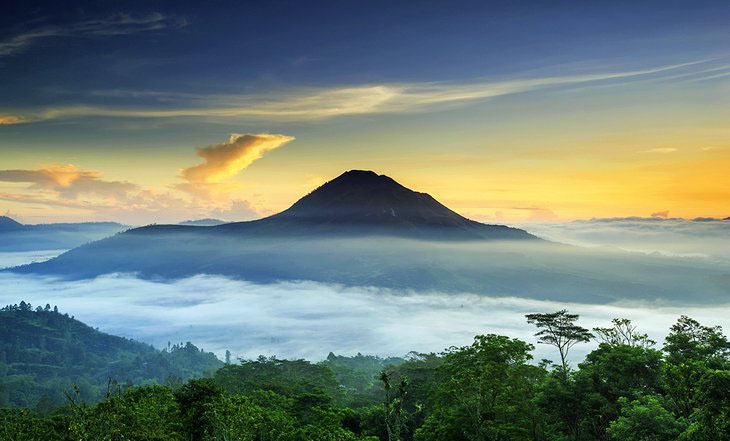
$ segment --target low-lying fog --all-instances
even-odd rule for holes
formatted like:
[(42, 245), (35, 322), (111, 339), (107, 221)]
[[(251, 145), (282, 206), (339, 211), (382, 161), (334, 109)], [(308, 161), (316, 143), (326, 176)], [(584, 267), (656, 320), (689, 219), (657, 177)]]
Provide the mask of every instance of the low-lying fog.
[[(659, 342), (680, 314), (691, 316), (706, 324), (730, 326), (730, 305), (691, 308), (644, 304), (619, 303), (607, 305), (592, 305), (511, 298), (495, 298), (465, 294), (417, 294), (370, 288), (346, 288), (309, 282), (259, 285), (212, 276), (199, 276), (168, 283), (148, 281), (125, 275), (104, 276), (93, 280), (73, 282), (3, 273), (0, 277), (0, 304), (11, 304), (24, 300), (35, 306), (48, 303), (105, 332), (137, 339), (162, 348), (169, 342), (190, 341), (221, 356), (228, 348), (235, 356), (249, 358), (264, 354), (289, 358), (302, 357), (313, 360), (323, 359), (329, 351), (341, 354), (403, 355), (412, 350), (423, 352), (439, 351), (449, 346), (469, 344), (474, 335), (481, 333), (497, 333), (532, 341), (533, 328), (525, 322), (524, 313), (548, 312), (566, 308), (581, 315), (581, 324), (586, 327), (604, 326), (614, 317), (630, 318)], [(557, 358), (551, 348), (538, 345), (534, 358)], [(593, 347), (594, 343), (576, 346), (572, 356), (579, 358)]]
[[(643, 330), (660, 343), (670, 327), (680, 315), (688, 315), (707, 325), (730, 327), (730, 301), (704, 306), (679, 306), (675, 304), (620, 301), (602, 305), (465, 294), (416, 293), (363, 287), (347, 288), (335, 285), (306, 282), (262, 285), (212, 276), (198, 276), (171, 282), (142, 280), (130, 275), (115, 275), (80, 281), (62, 281), (52, 278), (0, 273), (0, 304), (14, 304), (24, 300), (36, 306), (48, 303), (86, 323), (108, 333), (134, 338), (162, 348), (169, 342), (190, 341), (221, 356), (228, 349), (236, 356), (250, 358), (261, 354), (292, 358), (322, 359), (331, 351), (340, 354), (404, 355), (409, 351), (440, 351), (449, 346), (467, 344), (479, 333), (504, 334), (534, 342), (532, 326), (525, 322), (524, 315), (533, 312), (550, 312), (565, 308), (581, 315), (580, 324), (586, 327), (604, 326), (615, 317), (631, 318)], [(613, 219), (554, 224), (533, 225), (526, 229), (549, 239), (585, 245), (610, 245), (638, 251), (682, 255), (677, 261), (695, 261), (686, 256), (697, 256), (702, 262), (708, 256), (724, 269), (730, 257), (730, 221), (701, 222), (681, 220)], [(47, 259), (60, 252), (52, 250), (17, 253), (0, 253), (0, 268)], [(537, 345), (534, 358), (556, 358), (553, 348)], [(596, 344), (577, 345), (571, 355), (578, 360)], [(699, 287), (690, 299), (701, 301), (702, 291)]]
[(583, 220), (565, 223), (525, 223), (517, 226), (546, 239), (564, 243), (586, 246), (605, 246), (616, 247), (631, 251), (637, 251), (651, 253), (655, 252), (671, 256), (718, 258), (730, 262), (730, 220), (711, 219), (649, 218), (608, 218), (600, 219)]

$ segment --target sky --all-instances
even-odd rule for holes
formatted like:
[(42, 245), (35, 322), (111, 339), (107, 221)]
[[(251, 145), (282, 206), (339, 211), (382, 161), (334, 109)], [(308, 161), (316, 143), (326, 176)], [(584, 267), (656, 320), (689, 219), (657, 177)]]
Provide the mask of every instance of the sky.
[(414, 190), (427, 192), (461, 214), (482, 221), (512, 223), (638, 216), (667, 218), (730, 217), (730, 4), (726, 1), (617, 1), (291, 2), (69, 1), (65, 2), (3, 2), (0, 15), (0, 211), (27, 223), (110, 220), (136, 225), (209, 217), (231, 220), (253, 219), (280, 211), (317, 186), (349, 169), (368, 169), (388, 175)]

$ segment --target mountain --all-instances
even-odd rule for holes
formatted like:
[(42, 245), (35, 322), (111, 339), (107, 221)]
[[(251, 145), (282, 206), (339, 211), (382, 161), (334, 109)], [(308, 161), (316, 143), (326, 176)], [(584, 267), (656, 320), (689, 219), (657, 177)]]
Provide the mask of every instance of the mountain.
[(22, 224), (7, 216), (0, 216), (0, 252), (10, 252), (48, 250), (60, 250), (73, 248), (92, 241), (99, 240), (125, 230), (127, 226), (112, 222), (57, 223), (41, 224)]
[(7, 216), (0, 216), (0, 232), (11, 231), (20, 229), (24, 228), (22, 224)]
[(474, 222), (452, 211), (427, 194), (412, 191), (388, 177), (365, 171), (350, 171), (323, 185), (302, 198), (285, 211), (263, 219), (208, 227), (171, 225), (156, 225), (134, 229), (76, 248), (48, 261), (12, 268), (17, 273), (52, 275), (72, 279), (91, 278), (110, 273), (131, 273), (138, 277), (156, 279), (175, 279), (201, 274), (218, 275), (260, 283), (307, 280), (349, 286), (370, 286), (405, 290), (478, 293), (496, 296), (515, 296), (554, 300), (604, 303), (623, 298), (680, 300), (688, 298), (688, 292), (703, 292), (703, 302), (725, 301), (730, 283), (730, 273), (721, 268), (703, 266), (701, 261), (682, 261), (635, 253), (580, 248), (542, 240), (520, 229)]
[(174, 377), (180, 380), (198, 377), (223, 365), (214, 354), (204, 352), (190, 343), (177, 345), (161, 351), (140, 342), (100, 332), (49, 306), (33, 309), (30, 304), (23, 302), (0, 309), (0, 403), (0, 407), (34, 407), (42, 400), (53, 405), (65, 404), (64, 391), (69, 391), (74, 384), (79, 386), (84, 400), (93, 401), (104, 397), (110, 378), (122, 384), (143, 384), (154, 382), (162, 384)]
[(222, 220), (211, 218), (206, 218), (204, 219), (190, 220), (184, 221), (179, 223), (179, 225), (194, 226), (214, 226), (224, 224), (227, 222)]
[(258, 234), (288, 234), (311, 235), (315, 234), (360, 236), (367, 235), (378, 235), (430, 239), (473, 240), (538, 240), (523, 230), (499, 225), (488, 225), (467, 219), (446, 207), (428, 194), (414, 191), (403, 186), (388, 176), (377, 174), (371, 171), (351, 170), (326, 183), (299, 200), (287, 210), (258, 221), (226, 224), (218, 227), (222, 232), (254, 231)]
[(433, 240), (539, 240), (523, 230), (499, 225), (487, 225), (467, 219), (444, 206), (428, 194), (412, 191), (389, 177), (369, 171), (353, 170), (345, 173), (321, 186), (299, 200), (287, 210), (261, 220), (225, 224), (215, 227), (216, 231), (228, 234), (246, 234), (260, 236), (294, 236), (359, 237), (371, 235), (419, 238)]

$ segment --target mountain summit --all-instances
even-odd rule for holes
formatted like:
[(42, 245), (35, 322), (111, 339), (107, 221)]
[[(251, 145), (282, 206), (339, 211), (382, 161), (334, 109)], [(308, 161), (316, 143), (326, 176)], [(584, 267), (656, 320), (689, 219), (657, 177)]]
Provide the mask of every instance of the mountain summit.
[(257, 221), (236, 223), (218, 226), (219, 230), (254, 229), (263, 234), (280, 233), (300, 234), (369, 235), (375, 234), (405, 236), (433, 239), (509, 239), (537, 239), (523, 230), (499, 225), (487, 225), (465, 218), (442, 204), (428, 194), (414, 191), (400, 184), (388, 176), (365, 170), (351, 170), (324, 184), (300, 199), (285, 211)]
[(324, 184), (299, 200), (293, 206), (273, 218), (297, 219), (304, 221), (325, 221), (335, 223), (374, 224), (403, 224), (441, 226), (464, 226), (474, 222), (465, 218), (441, 204), (428, 194), (410, 190), (386, 175), (379, 175), (371, 171), (351, 170)]

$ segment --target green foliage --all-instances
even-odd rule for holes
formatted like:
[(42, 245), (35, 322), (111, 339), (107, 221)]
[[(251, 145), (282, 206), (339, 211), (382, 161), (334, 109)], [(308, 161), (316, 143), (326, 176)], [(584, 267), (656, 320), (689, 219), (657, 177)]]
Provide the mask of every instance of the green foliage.
[(704, 374), (697, 387), (697, 398), (698, 406), (690, 417), (691, 425), (682, 436), (682, 440), (693, 441), (730, 441), (730, 370), (708, 370)]
[(558, 349), (563, 370), (567, 374), (568, 368), (567, 359), (569, 351), (576, 344), (589, 341), (593, 336), (588, 329), (583, 328), (575, 324), (579, 317), (577, 314), (569, 314), (566, 309), (552, 313), (539, 313), (526, 315), (527, 322), (535, 325), (539, 330), (535, 335), (538, 339), (538, 343), (548, 344), (554, 346)]
[(0, 407), (13, 407), (38, 408), (43, 413), (47, 413), (54, 407), (65, 403), (64, 391), (68, 391), (77, 386), (81, 399), (89, 403), (103, 398), (109, 378), (127, 384), (161, 384), (173, 377), (185, 380), (203, 375), (220, 367), (222, 363), (211, 353), (205, 353), (190, 343), (171, 346), (163, 351), (158, 351), (149, 345), (100, 332), (84, 324), (48, 305), (34, 309), (27, 302), (0, 308), (0, 398)]
[(495, 440), (499, 439), (528, 440), (534, 437), (534, 426), (535, 408), (531, 399), (534, 393), (534, 388), (543, 374), (540, 368), (529, 364), (532, 346), (519, 340), (497, 335), (476, 336), (473, 345), (460, 348), (452, 348), (445, 353), (443, 363), (439, 368), (438, 385), (432, 396), (432, 412), (415, 434), (418, 440)]
[[(143, 345), (145, 353), (137, 354), (140, 343), (110, 338), (48, 308), (35, 311), (25, 303), (0, 312), (19, 328), (11, 331), (7, 320), (1, 324), (13, 337), (1, 339), (5, 359), (0, 365), (0, 395), (5, 403), (27, 403), (26, 409), (0, 409), (0, 441), (442, 441), (670, 441), (730, 441), (730, 345), (719, 327), (706, 327), (684, 316), (671, 329), (662, 350), (653, 349), (647, 336), (638, 332), (629, 320), (617, 319), (608, 327), (594, 329), (601, 342), (575, 369), (532, 361), (532, 344), (500, 335), (479, 335), (470, 346), (450, 348), (440, 354), (410, 354), (404, 358), (385, 359), (358, 354), (355, 358), (330, 355), (321, 363), (265, 357), (222, 366), (208, 378), (182, 379), (201, 359), (201, 351), (191, 345), (176, 345), (161, 353)], [(130, 360), (155, 360), (155, 356), (179, 365), (163, 386), (154, 384), (134, 386), (107, 381), (102, 386), (94, 376), (63, 377), (61, 373), (83, 368), (62, 363), (65, 357), (97, 363), (121, 351)], [(540, 338), (565, 350), (588, 335), (575, 324), (578, 317), (562, 311), (530, 318), (544, 331)], [(16, 361), (30, 354), (41, 355), (57, 363), (55, 374), (25, 373), (19, 368), (31, 363)], [(40, 351), (42, 335), (47, 345), (83, 343), (82, 354), (56, 354), (54, 350)], [(35, 398), (40, 381), (45, 385), (68, 386), (64, 407), (55, 406), (51, 388)], [(128, 382), (148, 379), (134, 372), (132, 363)], [(113, 345), (98, 349), (93, 342)]]
[(272, 357), (267, 358), (262, 356), (255, 360), (242, 361), (239, 365), (227, 365), (217, 371), (214, 375), (214, 380), (230, 393), (247, 394), (257, 389), (273, 391), (285, 396), (293, 396), (311, 392), (317, 389), (324, 391), (332, 399), (340, 399), (344, 392), (332, 371), (323, 365), (313, 364), (305, 360), (283, 360)]
[(357, 408), (370, 405), (374, 402), (382, 401), (383, 392), (379, 378), (380, 373), (387, 368), (394, 368), (403, 364), (407, 360), (399, 357), (379, 358), (381, 357), (358, 354), (352, 357), (340, 356), (330, 353), (325, 360), (319, 363), (332, 371), (340, 388), (344, 390), (345, 402), (339, 403), (348, 407)]
[(179, 428), (178, 408), (170, 388), (162, 386), (147, 386), (138, 388), (132, 388), (123, 393), (116, 391), (109, 394), (105, 400), (94, 406), (90, 406), (72, 401), (70, 406), (71, 418), (68, 431), (71, 438), (78, 441), (123, 441), (127, 440), (146, 441), (183, 441)]
[(606, 431), (611, 421), (618, 417), (620, 409), (619, 400), (623, 398), (634, 400), (646, 394), (656, 393), (659, 389), (659, 378), (662, 354), (658, 351), (638, 346), (621, 344), (613, 346), (603, 342), (599, 347), (588, 355), (584, 362), (579, 365), (580, 369), (574, 374), (575, 392), (581, 399), (580, 408), (583, 413), (580, 432), (589, 434), (597, 439), (605, 439)]
[(673, 414), (662, 405), (662, 399), (657, 396), (647, 396), (630, 402), (627, 398), (620, 398), (618, 403), (621, 407), (621, 415), (611, 423), (607, 433), (617, 441), (675, 441), (686, 425), (682, 420), (677, 420)]

